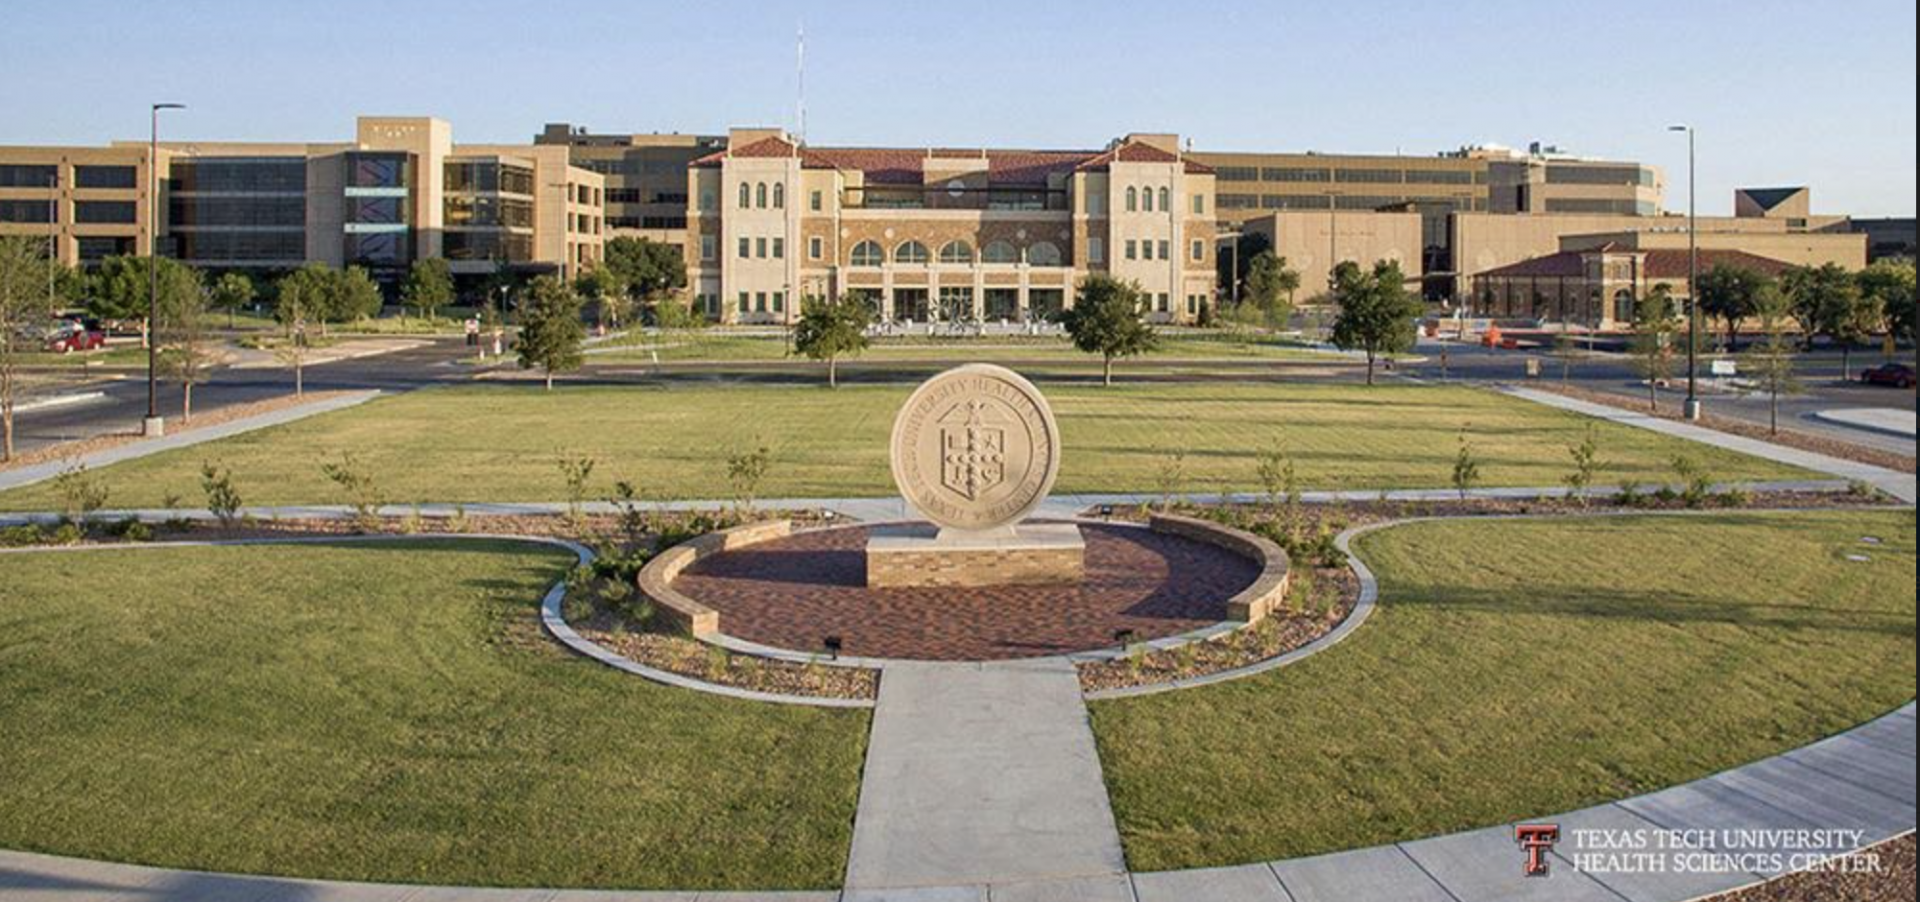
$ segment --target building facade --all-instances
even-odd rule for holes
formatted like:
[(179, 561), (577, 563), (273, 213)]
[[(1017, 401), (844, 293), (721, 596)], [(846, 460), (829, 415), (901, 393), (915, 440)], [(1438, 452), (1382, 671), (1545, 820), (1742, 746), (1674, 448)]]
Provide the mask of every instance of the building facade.
[[(1607, 241), (1594, 247), (1565, 251), (1502, 267), (1483, 274), (1472, 306), (1476, 315), (1502, 319), (1529, 319), (1576, 325), (1597, 331), (1621, 331), (1632, 327), (1638, 303), (1657, 287), (1664, 285), (1675, 299), (1691, 296), (1691, 255), (1687, 249), (1666, 247), (1646, 248)], [(1699, 252), (1700, 273), (1721, 265), (1744, 267), (1777, 278), (1790, 267), (1788, 263), (1739, 250), (1704, 249)]]
[(1090, 274), (1107, 274), (1139, 285), (1149, 320), (1192, 323), (1206, 315), (1215, 295), (1214, 174), (1179, 151), (1175, 135), (1130, 135), (1097, 152), (970, 149), (840, 148), (804, 146), (774, 129), (735, 129), (726, 149), (695, 160), (686, 177), (691, 204), (686, 248), (690, 289), (700, 309), (721, 322), (790, 323), (798, 317), (800, 297), (846, 295), (865, 298), (883, 322), (1028, 321), (1070, 306), (1076, 282)]
[(594, 134), (566, 123), (548, 124), (534, 139), (535, 146), (565, 146), (574, 166), (601, 174), (605, 178), (606, 235), (634, 237), (685, 248), (690, 204), (686, 172), (691, 162), (727, 147), (726, 136), (667, 134)]
[(95, 263), (107, 257), (140, 253), (152, 243), (152, 222), (146, 190), (150, 164), (148, 148), (26, 147), (0, 147), (0, 234), (23, 235), (49, 240), (58, 258), (70, 264)]

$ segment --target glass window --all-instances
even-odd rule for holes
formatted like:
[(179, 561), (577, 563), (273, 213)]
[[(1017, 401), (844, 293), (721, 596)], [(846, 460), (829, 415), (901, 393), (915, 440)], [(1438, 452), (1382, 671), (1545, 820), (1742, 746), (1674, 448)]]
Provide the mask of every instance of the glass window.
[(1060, 266), (1062, 258), (1059, 248), (1050, 242), (1041, 241), (1029, 246), (1027, 257), (1030, 264), (1036, 266)]
[(1154, 193), (1152, 188), (1143, 189), (1143, 202), (1142, 206), (1144, 212), (1153, 212), (1155, 208), (1154, 203)]
[(1205, 244), (1203, 240), (1196, 239), (1191, 242), (1191, 259), (1195, 262), (1200, 262), (1205, 260)]
[(1089, 237), (1087, 245), (1087, 255), (1089, 263), (1104, 263), (1104, 239), (1097, 237)]
[(750, 297), (749, 293), (745, 291), (738, 292), (738, 311), (743, 314), (750, 312)]
[(709, 261), (715, 259), (717, 252), (717, 243), (716, 236), (709, 234), (702, 234), (700, 238), (700, 254), (702, 260)]
[(1160, 209), (1164, 212), (1171, 212), (1173, 208), (1170, 202), (1170, 192), (1168, 188), (1163, 187), (1159, 189), (1159, 203)]
[(1089, 192), (1086, 199), (1086, 212), (1091, 215), (1102, 215), (1106, 213), (1106, 196), (1098, 192)]
[(174, 193), (192, 192), (209, 193), (264, 193), (305, 194), (307, 165), (304, 158), (262, 157), (198, 157), (177, 159), (171, 165), (169, 175)]
[(1126, 190), (1126, 195), (1125, 207), (1127, 212), (1135, 212), (1138, 208), (1138, 192), (1135, 187), (1129, 186)]
[(407, 155), (396, 153), (376, 153), (356, 152), (347, 155), (348, 172), (346, 182), (346, 187), (379, 188), (390, 188), (407, 187)]
[(1163, 239), (1158, 242), (1158, 259), (1165, 261), (1170, 259), (1170, 241)]
[(0, 223), (32, 223), (45, 224), (50, 222), (50, 217), (55, 214), (50, 204), (44, 199), (38, 200), (0, 200)]
[(930, 257), (928, 250), (925, 245), (915, 241), (909, 241), (899, 245), (894, 254), (894, 261), (899, 264), (924, 264), (928, 262)]
[(772, 207), (776, 209), (783, 209), (785, 202), (784, 183), (775, 183), (772, 188)]
[(751, 239), (747, 237), (740, 237), (738, 240), (738, 257), (742, 259), (750, 258), (751, 254)]
[(771, 256), (776, 259), (784, 259), (784, 238), (775, 236), (772, 240), (772, 252)]
[(773, 312), (778, 313), (784, 312), (785, 302), (785, 291), (777, 291), (772, 293), (772, 308)]
[(756, 207), (764, 209), (768, 204), (768, 187), (766, 183), (760, 183), (756, 185), (755, 194)]
[(1260, 171), (1258, 167), (1242, 166), (1225, 166), (1216, 168), (1216, 177), (1222, 181), (1257, 181), (1260, 177)]
[(1335, 180), (1342, 183), (1400, 183), (1404, 181), (1404, 171), (1396, 169), (1382, 169), (1354, 168), (1335, 170)]
[(77, 188), (100, 189), (132, 189), (137, 187), (136, 166), (75, 166), (75, 182)]
[(768, 296), (767, 292), (762, 291), (755, 293), (755, 303), (756, 311), (764, 313), (768, 311)]
[(767, 258), (768, 254), (768, 242), (765, 237), (755, 238), (755, 256), (761, 259)]
[(1269, 167), (1262, 170), (1261, 176), (1264, 181), (1285, 182), (1326, 182), (1331, 180), (1331, 172), (1325, 168)]
[(809, 209), (816, 212), (823, 210), (823, 193), (818, 190), (810, 191), (809, 200)]
[(1006, 264), (1017, 263), (1019, 259), (1018, 252), (1009, 242), (997, 240), (987, 244), (982, 251), (982, 262), (992, 264)]
[(809, 238), (809, 258), (815, 260), (819, 260), (823, 258), (824, 248), (824, 243), (822, 238), (818, 236), (813, 236)]
[(57, 169), (54, 165), (25, 164), (0, 164), (0, 188), (46, 188), (53, 184), (56, 177)]
[(940, 249), (939, 261), (944, 264), (970, 264), (973, 259), (972, 247), (962, 241), (953, 241), (946, 244)]
[(1124, 257), (1128, 260), (1134, 260), (1138, 259), (1138, 244), (1134, 239), (1129, 239), (1124, 242)]
[(1193, 215), (1204, 215), (1205, 211), (1205, 196), (1197, 193), (1191, 196), (1191, 208)]
[(877, 267), (883, 265), (885, 261), (884, 253), (880, 245), (870, 240), (864, 240), (855, 245), (851, 252), (850, 259), (850, 265), (858, 267)]

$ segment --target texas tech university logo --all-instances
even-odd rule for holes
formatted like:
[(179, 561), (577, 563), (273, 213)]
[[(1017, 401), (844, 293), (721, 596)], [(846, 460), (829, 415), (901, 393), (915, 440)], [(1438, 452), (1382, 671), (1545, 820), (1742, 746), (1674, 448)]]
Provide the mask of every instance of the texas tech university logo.
[(1001, 415), (991, 402), (976, 399), (957, 405), (940, 419), (942, 450), (942, 486), (970, 500), (978, 500), (981, 495), (1001, 484), (1006, 478), (1006, 436)]
[(1550, 854), (1561, 838), (1561, 831), (1557, 825), (1539, 824), (1524, 824), (1515, 827), (1515, 840), (1526, 855), (1524, 874), (1528, 877), (1546, 877), (1550, 875), (1551, 863)]

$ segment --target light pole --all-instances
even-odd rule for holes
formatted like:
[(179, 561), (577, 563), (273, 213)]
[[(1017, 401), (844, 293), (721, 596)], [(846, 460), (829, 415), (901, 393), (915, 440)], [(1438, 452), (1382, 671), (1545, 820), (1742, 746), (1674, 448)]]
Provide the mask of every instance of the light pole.
[(143, 435), (156, 437), (164, 434), (164, 421), (158, 413), (157, 402), (157, 344), (155, 332), (157, 324), (157, 278), (159, 251), (159, 227), (161, 219), (158, 189), (158, 119), (160, 111), (186, 109), (182, 103), (155, 103), (150, 108), (149, 202), (148, 212), (149, 246), (148, 264), (149, 276), (149, 305), (146, 326), (146, 337), (148, 353), (148, 409), (143, 425)]
[(1687, 307), (1688, 315), (1688, 345), (1687, 349), (1688, 389), (1683, 409), (1683, 417), (1690, 421), (1699, 420), (1702, 412), (1700, 399), (1697, 392), (1697, 350), (1700, 340), (1697, 296), (1698, 268), (1698, 248), (1696, 138), (1695, 130), (1689, 123), (1669, 126), (1669, 132), (1683, 132), (1687, 135), (1688, 151), (1689, 197), (1688, 227), (1689, 245), (1689, 274)]

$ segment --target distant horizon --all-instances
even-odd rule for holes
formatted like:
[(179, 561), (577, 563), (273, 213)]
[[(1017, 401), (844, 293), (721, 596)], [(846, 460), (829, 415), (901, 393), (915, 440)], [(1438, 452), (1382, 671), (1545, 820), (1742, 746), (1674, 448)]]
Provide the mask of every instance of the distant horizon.
[(600, 134), (723, 135), (729, 127), (756, 124), (796, 130), (799, 117), (798, 29), (806, 27), (806, 137), (813, 146), (1095, 149), (1128, 132), (1174, 132), (1207, 153), (1333, 153), (1430, 159), (1475, 144), (1554, 144), (1579, 157), (1638, 162), (1664, 170), (1668, 209), (1685, 208), (1686, 141), (1665, 128), (1687, 120), (1699, 128), (1701, 213), (1729, 215), (1738, 187), (1811, 187), (1815, 213), (1875, 218), (1915, 216), (1915, 4), (1867, 0), (1839, 7), (1800, 0), (1704, 0), (1677, 8), (1647, 0), (1623, 0), (1576, 20), (1564, 5), (1489, 0), (1442, 8), (1395, 0), (1329, 5), (1224, 2), (1203, 10), (1171, 9), (1133, 0), (1104, 3), (981, 1), (964, 9), (906, 9), (876, 0), (721, 0), (697, 6), (582, 0), (554, 14), (487, 0), (423, 0), (395, 8), (368, 0), (341, 0), (325, 7), (230, 0), (176, 0), (167, 4), (72, 0), (15, 11), (1, 71), (9, 85), (0, 145), (96, 145), (144, 139), (149, 102), (187, 102), (163, 120), (163, 140), (304, 143), (347, 142), (355, 115), (431, 115), (450, 122), (459, 143), (529, 143), (545, 124), (563, 122)]

